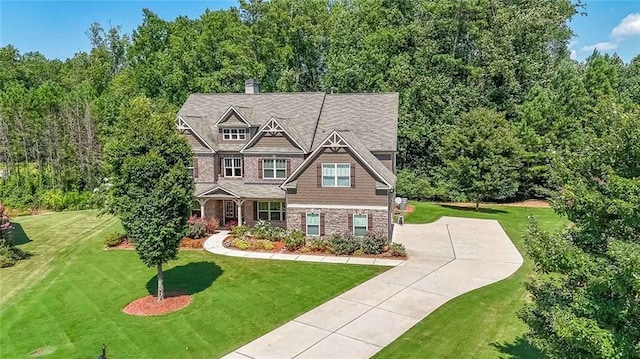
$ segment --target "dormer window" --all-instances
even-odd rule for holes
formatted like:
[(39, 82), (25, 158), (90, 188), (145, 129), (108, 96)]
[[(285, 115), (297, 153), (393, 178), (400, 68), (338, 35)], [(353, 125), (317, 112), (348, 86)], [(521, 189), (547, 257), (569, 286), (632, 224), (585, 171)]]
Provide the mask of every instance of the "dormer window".
[(247, 129), (243, 128), (226, 128), (222, 130), (223, 134), (223, 139), (226, 140), (245, 140), (246, 138), (247, 133)]

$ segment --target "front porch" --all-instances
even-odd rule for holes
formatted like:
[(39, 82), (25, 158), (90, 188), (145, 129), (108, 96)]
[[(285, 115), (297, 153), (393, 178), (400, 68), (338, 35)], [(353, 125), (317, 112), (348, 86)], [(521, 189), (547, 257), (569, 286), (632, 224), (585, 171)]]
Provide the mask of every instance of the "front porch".
[(212, 184), (207, 187), (197, 184), (194, 198), (194, 204), (193, 213), (202, 217), (214, 217), (219, 220), (221, 228), (227, 228), (231, 225), (242, 224), (253, 225), (259, 220), (264, 220), (275, 226), (286, 227), (286, 214), (284, 194), (278, 187), (277, 192), (272, 190), (274, 186), (243, 184), (239, 183), (235, 186), (241, 187), (234, 190), (229, 189), (229, 185), (223, 187), (219, 184)]

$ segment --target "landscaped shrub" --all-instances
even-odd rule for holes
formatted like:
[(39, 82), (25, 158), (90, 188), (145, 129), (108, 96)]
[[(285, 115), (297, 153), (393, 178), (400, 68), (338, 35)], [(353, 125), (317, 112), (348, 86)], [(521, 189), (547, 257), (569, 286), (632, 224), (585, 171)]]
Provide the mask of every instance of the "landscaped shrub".
[(250, 231), (253, 236), (258, 239), (266, 239), (270, 241), (276, 241), (280, 240), (284, 237), (285, 233), (284, 229), (274, 226), (270, 225), (266, 220), (258, 220)]
[(105, 246), (108, 247), (114, 247), (119, 245), (123, 243), (126, 238), (126, 235), (118, 232), (113, 232), (107, 236), (104, 242)]
[(288, 250), (293, 251), (298, 249), (302, 247), (305, 243), (305, 237), (304, 233), (298, 230), (293, 230), (285, 235), (284, 240), (285, 248)]
[(389, 247), (389, 251), (392, 256), (403, 257), (407, 255), (406, 249), (404, 245), (400, 243), (391, 243)]
[(206, 233), (209, 234), (214, 234), (219, 229), (220, 223), (218, 219), (214, 217), (205, 217), (205, 223)]
[(350, 233), (346, 231), (346, 233), (332, 235), (329, 240), (329, 245), (331, 252), (337, 255), (349, 255), (353, 253), (361, 247), (361, 241)]
[(249, 245), (249, 241), (242, 239), (237, 239), (234, 244), (235, 247), (241, 250), (245, 250), (249, 248), (250, 244)]
[(236, 226), (231, 229), (230, 232), (230, 233), (234, 235), (238, 238), (244, 238), (244, 237), (249, 231), (250, 229), (251, 228), (245, 225), (239, 225), (241, 226)]
[(362, 239), (362, 249), (365, 254), (378, 254), (382, 253), (383, 249), (387, 242), (387, 237), (383, 234), (379, 232), (368, 232)]
[(326, 252), (329, 248), (329, 243), (326, 237), (312, 237), (308, 245), (311, 251), (322, 252)]
[(14, 265), (16, 261), (25, 258), (27, 254), (20, 249), (15, 247), (12, 242), (11, 233), (13, 227), (5, 210), (1, 202), (0, 205), (0, 268)]
[(180, 248), (192, 248), (196, 249), (203, 248), (203, 246), (205, 239), (201, 238), (202, 239), (193, 239), (185, 237), (186, 238), (181, 239), (180, 244)]
[(193, 214), (187, 221), (187, 231), (186, 236), (193, 239), (197, 239), (203, 237), (206, 233), (206, 225), (205, 220)]
[(273, 242), (269, 241), (263, 241), (263, 248), (266, 250), (273, 250), (275, 248), (275, 244)]

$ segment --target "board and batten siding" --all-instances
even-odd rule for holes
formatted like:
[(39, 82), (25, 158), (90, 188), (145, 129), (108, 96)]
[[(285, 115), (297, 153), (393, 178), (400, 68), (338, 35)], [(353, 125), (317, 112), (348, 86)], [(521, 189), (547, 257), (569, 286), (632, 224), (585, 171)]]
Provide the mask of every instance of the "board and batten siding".
[[(376, 180), (366, 167), (347, 149), (342, 148), (337, 152), (333, 152), (329, 149), (323, 149), (316, 159), (306, 167), (296, 180), (297, 184), (295, 193), (288, 192), (287, 197), (287, 204), (324, 204), (370, 206), (380, 206), (387, 207), (388, 203), (388, 198), (386, 193), (376, 194)], [(318, 165), (323, 163), (348, 163), (355, 168), (355, 187), (326, 187), (318, 186)]]

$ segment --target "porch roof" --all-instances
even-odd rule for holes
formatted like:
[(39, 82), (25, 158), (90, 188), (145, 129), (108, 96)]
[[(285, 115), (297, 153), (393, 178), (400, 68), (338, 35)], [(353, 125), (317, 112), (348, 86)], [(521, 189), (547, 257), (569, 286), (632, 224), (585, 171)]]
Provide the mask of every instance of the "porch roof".
[(199, 198), (239, 199), (237, 198), (250, 199), (285, 199), (285, 192), (277, 185), (272, 184), (248, 183), (242, 180), (220, 180), (216, 183), (197, 183), (195, 187), (194, 197)]

